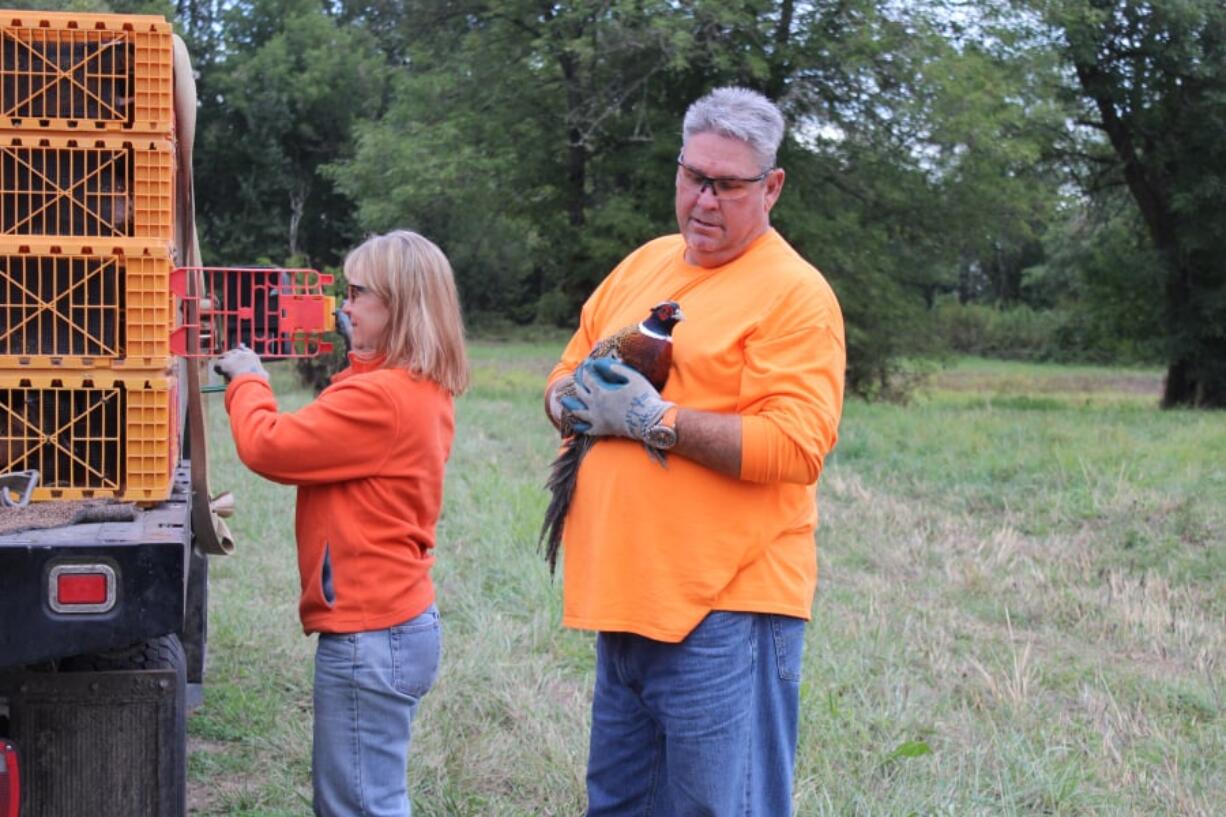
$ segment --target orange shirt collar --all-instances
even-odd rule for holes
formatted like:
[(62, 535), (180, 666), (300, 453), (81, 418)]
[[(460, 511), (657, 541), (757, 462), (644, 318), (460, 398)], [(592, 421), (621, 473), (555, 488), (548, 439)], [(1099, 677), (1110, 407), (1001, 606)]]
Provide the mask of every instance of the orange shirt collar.
[(348, 367), (332, 376), (331, 382), (335, 383), (345, 379), (350, 376), (374, 371), (384, 366), (386, 359), (386, 355), (362, 356), (355, 352), (349, 352), (347, 356), (349, 363)]

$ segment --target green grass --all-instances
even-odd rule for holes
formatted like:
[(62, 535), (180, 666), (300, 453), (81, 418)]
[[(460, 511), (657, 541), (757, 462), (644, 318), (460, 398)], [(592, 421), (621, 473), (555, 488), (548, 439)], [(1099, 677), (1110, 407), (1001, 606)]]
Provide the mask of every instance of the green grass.
[[(806, 651), (796, 802), (798, 815), (1217, 815), (1226, 792), (1226, 415), (1156, 410), (1161, 373), (966, 361), (941, 374), (908, 407), (848, 403), (838, 446), (823, 475), (818, 540), (822, 574)], [(418, 720), (409, 774), (416, 815), (575, 815), (581, 813), (593, 656), (591, 636), (560, 628), (560, 586), (550, 580), (534, 544), (546, 497), (541, 484), (556, 443), (540, 409), (540, 387), (561, 346), (554, 342), (473, 344), (475, 387), (462, 399), (435, 568), (446, 643), (442, 674)], [(309, 813), (310, 673), (313, 644), (297, 627), (291, 490), (255, 479), (235, 462), (218, 396), (212, 405), (214, 486), (237, 494), (236, 555), (212, 561), (210, 658), (205, 703), (189, 720), (191, 810), (198, 815), (299, 815)], [(273, 377), (287, 407), (310, 399), (279, 371)]]

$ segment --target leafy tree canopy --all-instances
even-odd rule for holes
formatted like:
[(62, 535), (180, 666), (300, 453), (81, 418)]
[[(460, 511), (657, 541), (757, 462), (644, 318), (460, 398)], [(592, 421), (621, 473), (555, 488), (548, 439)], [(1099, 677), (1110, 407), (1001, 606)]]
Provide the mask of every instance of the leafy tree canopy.
[(586, 295), (625, 253), (646, 239), (674, 230), (672, 182), (684, 108), (712, 86), (738, 84), (762, 90), (780, 103), (790, 128), (779, 158), (789, 177), (774, 223), (831, 280), (847, 312), (851, 390), (866, 395), (891, 393), (917, 357), (941, 352), (934, 307), (951, 301), (1057, 309), (1075, 317), (1069, 338), (1103, 338), (1100, 348), (1162, 349), (1170, 365), (1167, 404), (1220, 405), (1226, 364), (1221, 256), (1225, 205), (1223, 7), (1219, 0), (1077, 0), (767, 1), (574, 0), (549, 4), (516, 0), (117, 0), (108, 4), (69, 0), (82, 7), (172, 14), (193, 52), (200, 98), (196, 164), (202, 239), (210, 262), (303, 261), (330, 267), (366, 232), (406, 226), (427, 234), (449, 252), (471, 321), (570, 323)]

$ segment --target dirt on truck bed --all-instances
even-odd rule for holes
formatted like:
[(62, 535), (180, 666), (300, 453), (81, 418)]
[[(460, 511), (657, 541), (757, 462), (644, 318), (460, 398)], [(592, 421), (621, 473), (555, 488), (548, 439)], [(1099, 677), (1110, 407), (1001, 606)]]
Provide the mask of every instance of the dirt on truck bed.
[(74, 524), (133, 521), (136, 517), (136, 509), (133, 503), (103, 499), (31, 503), (23, 507), (0, 507), (0, 535), (15, 533), (28, 530), (60, 527)]

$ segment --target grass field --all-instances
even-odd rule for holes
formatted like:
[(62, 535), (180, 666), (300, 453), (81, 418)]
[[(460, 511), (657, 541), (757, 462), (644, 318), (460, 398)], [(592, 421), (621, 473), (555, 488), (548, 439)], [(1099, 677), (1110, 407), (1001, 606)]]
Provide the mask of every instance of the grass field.
[[(908, 406), (847, 404), (838, 450), (828, 461), (821, 488), (820, 586), (807, 643), (796, 798), (797, 815), (1188, 815), (1218, 817), (1226, 801), (1226, 413), (1159, 412), (1155, 372), (1037, 366), (968, 360), (941, 374)], [(458, 404), (459, 430), (449, 471), (436, 574), (446, 643), (442, 674), (417, 723), (409, 776), (416, 816), (581, 815), (593, 637), (560, 629), (560, 587), (551, 581), (534, 545), (544, 504), (543, 480), (555, 443), (540, 408), (540, 389), (559, 344), (477, 344), (472, 347), (476, 385)], [(205, 703), (190, 719), (190, 806), (197, 815), (308, 815), (312, 640), (297, 625), (291, 490), (255, 479), (236, 463), (218, 396), (213, 414), (214, 485), (238, 495), (237, 555), (212, 561), (210, 653)], [(273, 376), (286, 408), (309, 400), (284, 371)]]

